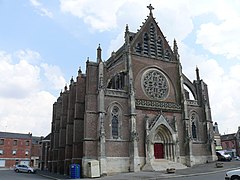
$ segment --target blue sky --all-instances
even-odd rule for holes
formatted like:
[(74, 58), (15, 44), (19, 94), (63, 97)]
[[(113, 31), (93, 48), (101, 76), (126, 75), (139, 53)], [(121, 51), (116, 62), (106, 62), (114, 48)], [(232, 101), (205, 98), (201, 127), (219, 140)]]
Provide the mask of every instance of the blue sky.
[(85, 64), (88, 57), (92, 61), (96, 61), (96, 48), (101, 44), (103, 59), (107, 59), (112, 51), (116, 51), (123, 43), (125, 27), (127, 23), (131, 31), (136, 32), (150, 11), (145, 7), (150, 3), (154, 6), (153, 14), (167, 40), (172, 47), (174, 37), (177, 41), (183, 70), (192, 82), (195, 78), (195, 67), (199, 66), (201, 78), (208, 84), (213, 121), (218, 122), (221, 133), (234, 133), (240, 125), (240, 99), (239, 95), (240, 87), (240, 2), (236, 0), (205, 0), (201, 1), (187, 0), (180, 1), (176, 0), (163, 1), (159, 0), (78, 0), (24, 0), (18, 1), (0, 0), (0, 88), (0, 131), (5, 131), (26, 133), (31, 132), (35, 135), (47, 135), (50, 131), (52, 112), (52, 105), (56, 100), (61, 90), (73, 75), (75, 79), (79, 66), (85, 72)]

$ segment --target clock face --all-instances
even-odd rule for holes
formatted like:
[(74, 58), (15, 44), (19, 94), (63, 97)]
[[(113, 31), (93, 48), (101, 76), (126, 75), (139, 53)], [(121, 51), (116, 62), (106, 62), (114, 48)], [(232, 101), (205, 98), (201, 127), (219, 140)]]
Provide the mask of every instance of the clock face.
[(150, 69), (145, 72), (144, 73), (142, 77), (142, 87), (145, 93), (149, 98), (154, 99), (161, 100), (165, 99), (168, 95), (169, 91), (169, 84), (167, 79), (165, 75), (157, 69)]

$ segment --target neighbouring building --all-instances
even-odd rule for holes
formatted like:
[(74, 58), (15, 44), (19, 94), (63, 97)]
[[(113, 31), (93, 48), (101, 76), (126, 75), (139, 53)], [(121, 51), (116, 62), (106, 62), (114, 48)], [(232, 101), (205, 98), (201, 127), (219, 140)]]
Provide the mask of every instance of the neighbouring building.
[(224, 150), (228, 153), (233, 157), (240, 156), (240, 127), (239, 125), (237, 132), (235, 133), (222, 135), (221, 138), (221, 143), (223, 150)]
[(219, 132), (218, 125), (216, 121), (213, 126), (214, 135), (214, 139), (215, 147), (216, 151), (222, 150), (221, 141), (221, 134)]
[(224, 150), (233, 157), (237, 156), (236, 155), (236, 133), (231, 133), (233, 134), (229, 134), (221, 135), (221, 141), (222, 149)]
[(38, 168), (40, 168), (40, 158), (42, 153), (41, 150), (42, 150), (41, 147), (41, 143), (40, 143), (43, 138), (44, 137), (40, 137), (32, 136), (32, 142), (31, 157), (31, 161), (30, 165), (33, 167)]
[(31, 155), (32, 134), (28, 133), (29, 134), (12, 133), (8, 132), (0, 132), (0, 167), (11, 167), (17, 164), (25, 164), (30, 165)]
[(25, 164), (37, 168), (39, 167), (39, 160), (41, 153), (41, 146), (39, 143), (42, 137), (38, 137), (34, 136), (33, 137), (31, 133), (25, 134), (20, 133), (4, 132), (0, 132), (0, 168), (3, 167), (12, 167), (17, 164)]
[(48, 134), (47, 136), (43, 138), (40, 142), (41, 146), (41, 150), (40, 163), (40, 169), (43, 170), (48, 170), (48, 164), (49, 158), (50, 152), (49, 154), (50, 144), (50, 135), (52, 134)]
[(240, 157), (240, 127), (239, 125), (238, 130), (236, 134), (236, 155)]
[(126, 25), (124, 44), (106, 60), (102, 59), (100, 46), (98, 47), (96, 61), (87, 60), (85, 74), (79, 69), (76, 81), (72, 78), (69, 87), (66, 86), (53, 106), (53, 112), (49, 162), (48, 167), (51, 172), (69, 174), (69, 164), (75, 163), (81, 165), (81, 173), (83, 177), (88, 176), (89, 164), (93, 159), (98, 161), (101, 176), (119, 172), (137, 172), (145, 169), (158, 170), (164, 170), (168, 167), (182, 168), (216, 160), (212, 118), (207, 85), (200, 77), (199, 69), (196, 67), (196, 79), (192, 82), (183, 73), (177, 44), (174, 40), (172, 49), (163, 34), (152, 13), (153, 7), (149, 4), (150, 14), (137, 32), (130, 32)]

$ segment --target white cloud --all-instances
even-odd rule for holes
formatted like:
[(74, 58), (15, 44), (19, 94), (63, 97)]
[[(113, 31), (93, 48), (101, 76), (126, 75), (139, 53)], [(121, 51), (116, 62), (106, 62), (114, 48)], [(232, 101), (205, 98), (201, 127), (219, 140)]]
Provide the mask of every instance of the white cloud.
[(62, 86), (67, 83), (66, 82), (62, 74), (61, 70), (58, 66), (46, 64), (47, 63), (42, 63), (44, 64), (41, 64), (42, 69), (43, 67), (45, 77), (47, 78), (50, 83), (49, 85), (54, 89), (58, 90), (64, 87)]
[(0, 131), (5, 131), (26, 133), (31, 132), (35, 135), (47, 135), (50, 131), (52, 112), (52, 106), (56, 98), (55, 96), (48, 91), (50, 85), (53, 89), (56, 88), (62, 87), (66, 84), (60, 69), (57, 66), (49, 65), (43, 62), (43, 60), (38, 52), (28, 49), (26, 50), (20, 50), (11, 54), (1, 51), (0, 52), (0, 110)]
[(39, 53), (35, 51), (33, 51), (29, 49), (24, 49), (26, 50), (20, 50), (15, 53), (15, 55), (16, 55), (18, 59), (27, 61), (28, 63), (32, 64), (36, 64), (40, 62), (41, 61), (41, 57)]
[(37, 0), (30, 0), (31, 5), (34, 7), (41, 16), (46, 16), (50, 18), (53, 18), (53, 13), (46, 8)]
[(235, 37), (240, 37), (240, 17), (236, 17), (226, 20), (219, 24), (209, 23), (201, 25), (201, 27), (197, 35), (197, 43), (200, 44), (207, 50), (214, 54), (223, 55), (228, 58), (236, 58), (240, 59), (240, 50), (239, 52), (240, 46), (240, 39)]
[(60, 0), (60, 5), (61, 11), (65, 13), (69, 13), (79, 18), (82, 18), (85, 23), (89, 25), (90, 25), (91, 28), (101, 31), (109, 30), (116, 27), (117, 26), (116, 19), (117, 19), (116, 15), (118, 8), (126, 1), (124, 0), (113, 0), (115, 1), (107, 0), (98, 1), (92, 0), (83, 0), (79, 1), (73, 0)]
[(232, 67), (231, 66), (230, 73), (230, 78), (232, 78), (240, 81), (240, 64), (238, 64), (236, 65)]
[[(0, 77), (1, 75), (0, 82), (0, 97), (17, 98), (23, 98), (27, 96), (33, 92), (34, 90), (39, 88), (39, 73), (40, 69), (36, 66), (31, 66), (33, 65), (28, 64), (28, 62), (24, 60), (20, 60), (19, 62), (15, 64), (10, 63), (8, 62), (12, 60), (4, 61), (7, 59), (6, 58), (0, 59)], [(10, 57), (10, 55), (6, 55), (6, 57)]]
[(0, 115), (0, 130), (3, 131), (23, 133), (33, 132), (33, 135), (43, 136), (47, 135), (50, 131), (52, 112), (52, 105), (56, 98), (51, 94), (45, 91), (39, 91), (33, 94), (32, 94), (25, 98), (21, 99), (10, 99), (0, 98), (0, 107), (2, 111)]

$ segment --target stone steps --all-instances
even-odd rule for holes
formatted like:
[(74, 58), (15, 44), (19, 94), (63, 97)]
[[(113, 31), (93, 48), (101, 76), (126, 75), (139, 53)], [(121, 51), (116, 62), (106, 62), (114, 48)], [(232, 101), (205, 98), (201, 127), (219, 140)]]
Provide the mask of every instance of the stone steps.
[(164, 159), (158, 159), (156, 160), (155, 160), (150, 163), (145, 165), (142, 170), (145, 171), (165, 171), (167, 169), (171, 168), (180, 169), (184, 169), (188, 167), (184, 165), (180, 163), (179, 163)]

